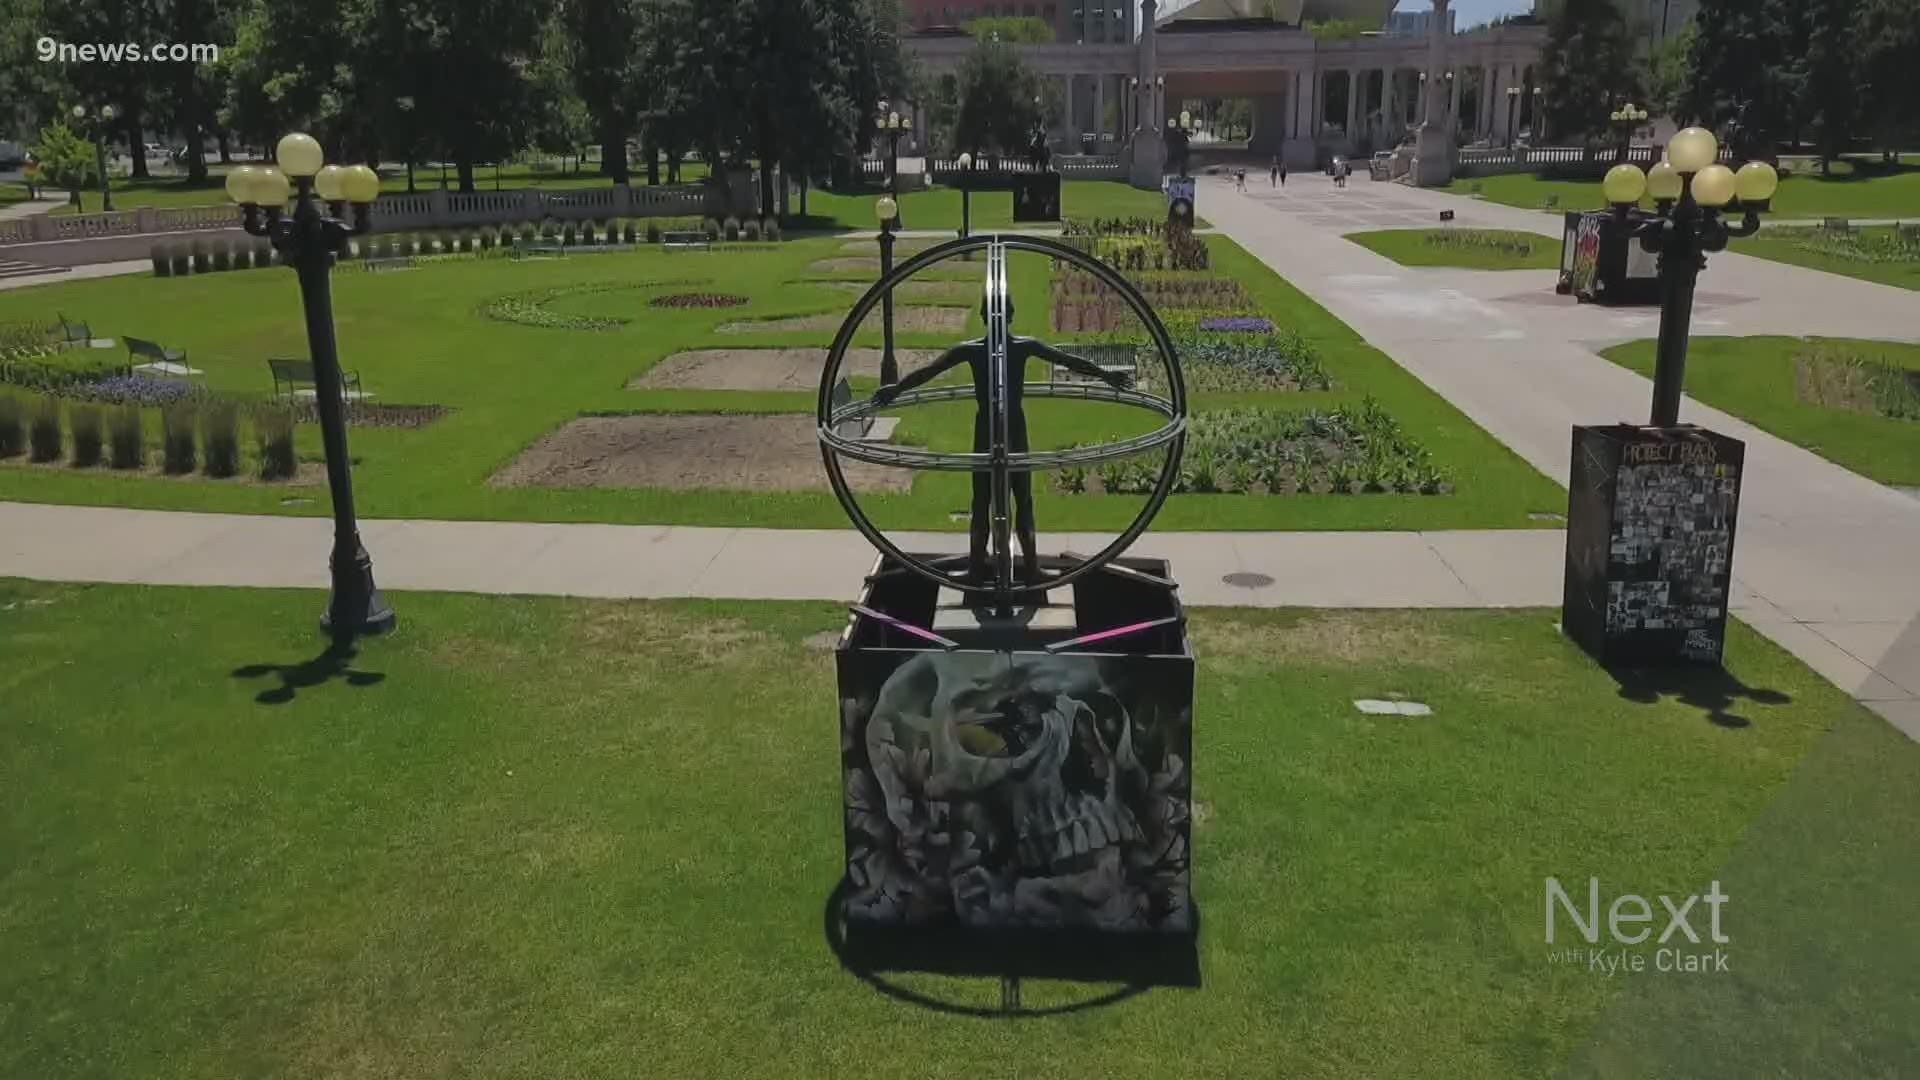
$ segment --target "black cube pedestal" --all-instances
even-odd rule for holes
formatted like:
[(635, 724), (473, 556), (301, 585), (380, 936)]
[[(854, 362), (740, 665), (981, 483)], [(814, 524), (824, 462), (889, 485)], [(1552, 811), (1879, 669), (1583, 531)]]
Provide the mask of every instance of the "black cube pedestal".
[[(1193, 662), (1177, 592), (1148, 579), (1170, 580), (1164, 560), (1125, 558), (1026, 604), (1006, 621), (882, 557), (859, 602), (881, 617), (854, 613), (837, 646), (847, 875), (844, 912), (849, 927), (926, 927), (980, 931), (1069, 930), (1190, 934), (1194, 925), (1189, 872)], [(951, 649), (889, 622), (888, 617), (950, 640)]]
[(1570, 212), (1565, 215), (1559, 291), (1585, 302), (1595, 302), (1610, 306), (1629, 305), (1656, 305), (1661, 302), (1657, 256), (1644, 250), (1633, 237), (1634, 230), (1651, 215), (1635, 210), (1624, 217), (1611, 212)]
[(1692, 425), (1667, 428), (1612, 425), (1573, 428), (1563, 624), (1566, 634), (1604, 665), (1720, 664), (1724, 645), (1744, 443)]
[(1019, 173), (1013, 175), (1011, 185), (1014, 199), (1013, 220), (1017, 223), (1044, 222), (1057, 222), (1061, 220), (1061, 176), (1053, 172)]

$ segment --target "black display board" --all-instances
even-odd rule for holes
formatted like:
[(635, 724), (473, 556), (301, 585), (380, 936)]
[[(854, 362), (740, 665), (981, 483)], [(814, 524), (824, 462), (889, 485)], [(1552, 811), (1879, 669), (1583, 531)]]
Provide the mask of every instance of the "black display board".
[(1644, 250), (1632, 234), (1639, 224), (1653, 216), (1636, 210), (1623, 217), (1610, 211), (1566, 213), (1561, 263), (1562, 275), (1558, 292), (1574, 294), (1579, 300), (1611, 305), (1652, 305), (1660, 303), (1657, 255)]
[(1731, 568), (1745, 446), (1743, 442), (1692, 426), (1665, 428), (1612, 425), (1573, 428), (1563, 622), (1566, 634), (1602, 663), (1635, 666), (1721, 663), (1731, 586)]
[(1061, 177), (1057, 172), (1039, 173), (1014, 173), (1011, 178), (1014, 201), (1013, 218), (1014, 222), (1058, 222), (1061, 218)]

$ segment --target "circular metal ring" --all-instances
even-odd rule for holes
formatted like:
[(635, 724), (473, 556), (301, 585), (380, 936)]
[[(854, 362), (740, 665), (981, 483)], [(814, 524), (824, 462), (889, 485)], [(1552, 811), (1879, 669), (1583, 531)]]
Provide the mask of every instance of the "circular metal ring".
[[(1168, 396), (1088, 387), (1026, 387), (1023, 392), (1034, 396), (1106, 400), (1151, 410), (1166, 417), (1169, 423), (1144, 436), (1098, 446), (1004, 455), (1007, 471), (1032, 471), (1065, 467), (1133, 455), (1164, 446), (1168, 450), (1158, 480), (1135, 520), (1111, 542), (1080, 563), (1039, 584), (1048, 589), (1066, 585), (1116, 559), (1143, 533), (1166, 500), (1177, 479), (1187, 433), (1187, 397), (1178, 357), (1167, 329), (1140, 292), (1118, 272), (1087, 253), (1048, 237), (983, 235), (944, 242), (898, 264), (855, 302), (836, 334), (823, 367), (816, 410), (823, 461), (833, 492), (854, 525), (877, 549), (903, 567), (936, 585), (975, 595), (1003, 593), (1000, 587), (959, 581), (902, 550), (871, 522), (855, 497), (840, 465), (841, 456), (877, 464), (934, 471), (980, 472), (991, 456), (888, 447), (846, 439), (833, 429), (843, 420), (864, 418), (881, 408), (870, 401), (836, 408), (832, 397), (854, 335), (884, 296), (927, 267), (965, 253), (984, 249), (1019, 250), (1041, 254), (1083, 269), (1116, 291), (1145, 326), (1168, 378)], [(971, 398), (973, 390), (949, 387), (900, 394), (890, 405)]]

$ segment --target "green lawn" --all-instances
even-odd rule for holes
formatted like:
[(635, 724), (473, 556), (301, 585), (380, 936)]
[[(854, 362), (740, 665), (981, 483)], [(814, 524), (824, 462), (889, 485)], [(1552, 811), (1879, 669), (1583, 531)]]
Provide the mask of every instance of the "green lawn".
[(1536, 234), (1505, 230), (1404, 229), (1371, 231), (1347, 234), (1346, 238), (1404, 266), (1415, 267), (1444, 267), (1486, 270), (1555, 269), (1559, 266), (1558, 242)]
[[(1920, 257), (1902, 261), (1877, 262), (1845, 257), (1819, 250), (1810, 250), (1795, 240), (1813, 230), (1763, 228), (1756, 236), (1732, 241), (1731, 250), (1740, 254), (1750, 255), (1902, 288), (1920, 290)], [(1890, 237), (1894, 230), (1888, 227), (1858, 229), (1861, 239), (1876, 239)]]
[[(975, 1077), (1019, 1071), (1048, 1076), (1541, 1077), (1595, 1057), (1650, 1076), (1686, 1059), (1685, 1076), (1898, 1076), (1920, 1050), (1912, 1019), (1920, 943), (1905, 916), (1919, 866), (1920, 750), (1755, 634), (1734, 628), (1727, 679), (1667, 687), (1679, 695), (1637, 702), (1554, 633), (1549, 612), (1196, 612), (1195, 870), (1200, 987), (1149, 990), (1085, 1011), (1015, 1022), (946, 1015), (883, 995), (837, 965), (822, 934), (823, 912), (843, 866), (836, 700), (829, 657), (804, 643), (846, 617), (831, 604), (629, 603), (397, 594), (402, 630), (346, 661), (316, 655), (317, 593), (0, 583), (0, 676), (9, 722), (0, 822), (0, 1076), (52, 1080), (76, 1077)], [(1731, 975), (1610, 977), (1550, 959), (1542, 928), (1545, 877), (1680, 898), (1723, 883)], [(900, 973), (889, 981), (942, 1003), (994, 1009), (998, 980)], [(1120, 986), (1026, 980), (1025, 1008), (1085, 1003)], [(1362, 717), (1350, 699), (1395, 692), (1432, 704), (1431, 719)]]
[[(1920, 420), (1890, 418), (1809, 403), (1799, 396), (1795, 357), (1822, 346), (1888, 359), (1910, 370), (1920, 371), (1920, 346), (1880, 342), (1772, 337), (1733, 338), (1695, 337), (1689, 349), (1686, 391), (1696, 398), (1870, 478), (1887, 484), (1920, 486)], [(1651, 378), (1656, 343), (1642, 340), (1607, 350), (1602, 354), (1614, 362)]]
[[(1842, 163), (1831, 178), (1820, 177), (1816, 166), (1799, 162), (1792, 173), (1783, 177), (1770, 212), (1781, 218), (1822, 218), (1832, 216), (1867, 218), (1920, 217), (1920, 161), (1908, 160), (1890, 171), (1870, 163), (1858, 168)], [(1486, 200), (1537, 210), (1548, 196), (1558, 195), (1560, 210), (1595, 210), (1605, 205), (1598, 181), (1546, 180), (1529, 173), (1457, 179), (1445, 190), (1466, 196), (1477, 186)]]
[[(717, 335), (717, 324), (744, 318), (846, 311), (850, 293), (801, 280), (815, 260), (843, 255), (841, 238), (699, 254), (636, 253), (517, 263), (501, 258), (441, 263), (398, 274), (335, 273), (334, 296), (341, 355), (382, 403), (450, 405), (453, 414), (423, 430), (353, 429), (358, 505), (370, 517), (634, 522), (843, 528), (846, 519), (830, 493), (496, 488), (486, 480), (535, 440), (584, 413), (652, 412), (813, 413), (812, 392), (629, 391), (624, 384), (673, 352), (689, 348), (828, 344), (832, 332)], [(1166, 529), (1388, 529), (1539, 526), (1528, 513), (1564, 510), (1565, 493), (1335, 319), (1224, 237), (1209, 237), (1217, 269), (1243, 281), (1264, 310), (1317, 345), (1339, 388), (1328, 392), (1195, 396), (1196, 408), (1259, 404), (1282, 408), (1334, 407), (1374, 396), (1451, 475), (1452, 495), (1177, 496), (1158, 519)], [(144, 277), (72, 282), (0, 293), (0, 322), (67, 315), (108, 336), (134, 335), (186, 351), (213, 389), (264, 395), (271, 387), (266, 357), (306, 355), (294, 284), (285, 270), (264, 269), (166, 279)], [(0, 499), (274, 514), (323, 514), (326, 499), (288, 508), (285, 485), (171, 481), (14, 463), (0, 464)], [(587, 332), (488, 321), (476, 313), (492, 297), (586, 283), (614, 286), (610, 291), (568, 297), (556, 310), (632, 319), (614, 332)], [(864, 499), (874, 519), (889, 528), (955, 529), (949, 514), (971, 501), (963, 475), (921, 475), (910, 493)], [(1046, 528), (1101, 529), (1124, 527), (1142, 503), (1136, 496), (1071, 496), (1047, 490), (1037, 496), (1039, 518)], [(1125, 424), (1133, 414), (1096, 405), (1044, 401), (1033, 410), (1035, 438), (1064, 445)], [(964, 407), (908, 413), (900, 434), (944, 449), (968, 450), (971, 432)], [(1039, 334), (1048, 305), (1046, 260), (1020, 255), (1014, 280), (1023, 329)], [(719, 311), (653, 309), (648, 299), (690, 289), (723, 290), (751, 297), (752, 306)], [(902, 332), (900, 347), (944, 347), (952, 338)], [(303, 427), (304, 453), (317, 455), (317, 435)], [(877, 328), (858, 343), (879, 346)]]

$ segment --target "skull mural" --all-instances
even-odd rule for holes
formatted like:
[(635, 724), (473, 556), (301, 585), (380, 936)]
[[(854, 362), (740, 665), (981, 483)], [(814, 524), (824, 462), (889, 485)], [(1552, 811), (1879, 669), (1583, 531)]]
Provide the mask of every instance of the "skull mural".
[(869, 708), (855, 699), (843, 703), (843, 752), (846, 758), (850, 917), (916, 924), (955, 922), (974, 927), (1088, 927), (1106, 930), (1186, 930), (1188, 923), (1187, 711), (1162, 707), (1149, 689), (1130, 694), (1106, 677), (1100, 657), (957, 652), (916, 654), (890, 673)]

